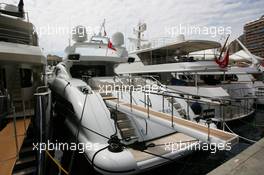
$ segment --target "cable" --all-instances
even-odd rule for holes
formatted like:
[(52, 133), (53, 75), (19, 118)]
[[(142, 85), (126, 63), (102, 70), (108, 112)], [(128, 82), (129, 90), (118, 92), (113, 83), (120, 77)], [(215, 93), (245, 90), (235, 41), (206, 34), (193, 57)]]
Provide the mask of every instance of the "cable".
[(225, 125), (228, 129), (229, 130), (233, 133), (237, 135), (239, 136), (237, 137), (241, 137), (240, 138), (253, 143), (256, 143), (257, 141), (249, 139), (239, 135), (232, 131), (226, 123), (225, 121), (224, 123)]
[(71, 82), (67, 82), (66, 86), (64, 87), (63, 92), (65, 95), (65, 91), (68, 85), (69, 87), (70, 83)]
[[(191, 140), (179, 142), (174, 142), (168, 143), (170, 144), (169, 145), (176, 144), (186, 143), (191, 142), (195, 142), (200, 140), (196, 139), (195, 140)], [(163, 146), (168, 145), (168, 144), (156, 144), (152, 147), (161, 146)]]
[(97, 154), (102, 151), (109, 147), (109, 145), (107, 145), (107, 146), (100, 149), (101, 150), (96, 151), (92, 158), (91, 163), (93, 168), (95, 169), (95, 167), (94, 160)]
[(82, 128), (83, 126), (83, 128), (92, 132), (104, 138), (109, 139), (110, 139), (110, 138), (106, 136), (95, 131), (86, 127), (86, 126), (81, 125)]
[(52, 157), (50, 153), (46, 150), (45, 151), (46, 153), (51, 159), (58, 167), (60, 170), (61, 170), (67, 175), (69, 174), (62, 166), (57, 160)]

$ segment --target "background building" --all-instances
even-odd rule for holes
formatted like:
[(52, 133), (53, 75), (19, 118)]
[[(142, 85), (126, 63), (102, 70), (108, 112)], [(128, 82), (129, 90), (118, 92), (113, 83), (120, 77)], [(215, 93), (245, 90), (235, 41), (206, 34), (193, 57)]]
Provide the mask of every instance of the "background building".
[(51, 54), (47, 55), (47, 64), (51, 66), (55, 66), (60, 62), (62, 61), (62, 58), (56, 55), (49, 55)]
[(252, 54), (259, 56), (263, 58), (264, 58), (264, 14), (262, 17), (257, 20), (245, 24), (244, 29), (245, 44), (246, 46)]

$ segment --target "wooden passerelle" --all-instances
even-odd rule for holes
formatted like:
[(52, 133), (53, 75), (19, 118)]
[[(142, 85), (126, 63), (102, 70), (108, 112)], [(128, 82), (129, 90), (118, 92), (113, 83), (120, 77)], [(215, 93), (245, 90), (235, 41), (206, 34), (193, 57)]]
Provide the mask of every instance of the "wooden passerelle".
[[(11, 175), (17, 158), (16, 141), (15, 134), (14, 125), (13, 121), (10, 121), (7, 125), (0, 133), (0, 175)], [(17, 119), (16, 122), (17, 139), (18, 147), (18, 153), (20, 149), (25, 138), (25, 134), (30, 123), (30, 119), (25, 119), (25, 121), (22, 119)]]

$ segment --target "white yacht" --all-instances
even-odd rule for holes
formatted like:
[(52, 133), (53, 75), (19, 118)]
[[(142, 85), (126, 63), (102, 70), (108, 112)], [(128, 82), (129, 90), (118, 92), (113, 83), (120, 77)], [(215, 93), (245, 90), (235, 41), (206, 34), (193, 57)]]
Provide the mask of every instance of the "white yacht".
[[(38, 45), (38, 40), (37, 33), (35, 32), (33, 24), (29, 22), (27, 13), (23, 9), (24, 4), (22, 0), (20, 0), (18, 6), (2, 3), (0, 3), (0, 98), (0, 123), (2, 127), (0, 129), (0, 140), (1, 144), (0, 153), (0, 174), (22, 174), (26, 172), (31, 173), (37, 172), (34, 162), (36, 159), (34, 156), (29, 159), (29, 155), (19, 156), (20, 150), (22, 150), (22, 144), (26, 137), (31, 118), (34, 114), (34, 94), (37, 87), (45, 85), (45, 71), (46, 59)], [(26, 159), (31, 160), (26, 163), (22, 161)]]
[[(123, 46), (124, 40), (122, 33), (115, 33), (111, 40), (100, 32), (98, 35), (93, 36), (87, 42), (87, 36), (73, 35), (75, 43), (66, 48), (67, 58), (56, 66), (54, 72), (54, 78), (50, 83), (55, 103), (55, 108), (58, 114), (65, 117), (65, 124), (80, 143), (93, 144), (92, 149), (85, 150), (85, 154), (87, 159), (97, 171), (103, 174), (134, 174), (148, 170), (180, 158), (191, 153), (193, 149), (202, 143), (220, 143), (233, 145), (237, 143), (238, 139), (237, 135), (233, 134), (193, 122), (179, 118), (173, 116), (156, 110), (148, 105), (137, 104), (132, 98), (135, 94), (131, 89), (127, 92), (117, 88), (117, 85), (122, 85), (122, 78), (115, 76), (114, 69), (117, 64), (124, 62), (130, 62), (134, 60), (128, 57), (128, 53)], [(175, 143), (178, 145), (182, 142), (186, 142), (191, 143), (178, 149), (172, 150), (169, 145)], [(85, 30), (82, 26), (77, 26), (81, 30)]]
[(237, 44), (238, 42), (241, 47), (243, 49), (235, 53), (230, 56), (230, 59), (236, 63), (236, 64), (231, 66), (229, 69), (230, 74), (235, 74), (234, 77), (236, 77), (237, 81), (246, 82), (250, 84), (249, 88), (253, 90), (253, 94), (255, 95), (256, 99), (256, 104), (260, 104), (263, 105), (264, 103), (264, 83), (263, 62), (264, 58), (262, 58), (253, 54), (246, 48), (242, 42), (237, 39), (236, 38)]
[[(211, 103), (203, 104), (199, 108), (199, 110), (195, 110), (196, 115), (200, 115), (204, 112), (214, 110), (215, 114), (214, 120), (217, 122), (236, 120), (248, 116), (254, 112), (253, 105), (254, 99), (248, 83), (234, 82), (227, 81), (223, 77), (228, 70), (227, 68), (221, 68), (214, 60), (217, 55), (216, 49), (220, 48), (221, 44), (213, 41), (199, 40), (185, 40), (184, 36), (180, 36), (177, 41), (165, 43), (164, 45), (152, 47), (153, 46), (141, 48), (140, 42), (137, 42), (137, 46), (138, 50), (130, 52), (130, 56), (137, 60), (133, 63), (124, 63), (117, 66), (115, 70), (117, 74), (127, 75), (131, 74), (138, 75), (142, 75), (146, 74), (158, 76), (160, 81), (167, 86), (170, 90), (183, 93), (194, 97), (194, 99), (207, 97)], [(222, 81), (217, 82), (211, 74), (216, 74), (221, 75)], [(225, 100), (229, 101), (229, 105), (216, 104), (215, 101), (225, 101)], [(234, 89), (242, 89), (245, 91), (240, 97)], [(138, 30), (137, 36), (141, 35), (142, 31)], [(138, 38), (134, 41), (140, 41), (142, 38)], [(211, 50), (211, 54), (205, 53)], [(196, 102), (192, 101), (190, 105)], [(184, 109), (187, 111), (188, 107)]]

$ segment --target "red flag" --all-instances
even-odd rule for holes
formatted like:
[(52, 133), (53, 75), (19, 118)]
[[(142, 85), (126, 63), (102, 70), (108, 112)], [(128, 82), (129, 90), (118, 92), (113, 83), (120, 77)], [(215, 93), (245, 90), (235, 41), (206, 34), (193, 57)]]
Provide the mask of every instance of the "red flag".
[(114, 48), (112, 43), (109, 39), (108, 44), (108, 48), (109, 48), (116, 51), (116, 48)]
[(229, 60), (229, 48), (228, 48), (223, 58), (221, 59), (215, 59), (216, 63), (222, 68), (226, 68), (228, 66)]
[(264, 61), (263, 59), (260, 63), (261, 66), (264, 67)]

